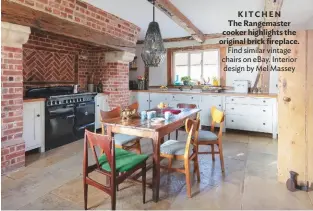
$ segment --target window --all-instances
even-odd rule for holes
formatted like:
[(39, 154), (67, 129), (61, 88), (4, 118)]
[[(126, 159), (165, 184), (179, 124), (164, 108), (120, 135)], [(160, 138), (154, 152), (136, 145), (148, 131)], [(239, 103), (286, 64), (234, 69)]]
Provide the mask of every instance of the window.
[(202, 81), (201, 76), (207, 81), (209, 77), (212, 84), (212, 78), (215, 77), (220, 78), (220, 72), (219, 49), (213, 49), (211, 50), (200, 51), (182, 52), (178, 52), (174, 53), (173, 58), (173, 70), (172, 72), (174, 77), (172, 77), (174, 83), (178, 79), (181, 83), (181, 78), (185, 76), (190, 76), (193, 81)]

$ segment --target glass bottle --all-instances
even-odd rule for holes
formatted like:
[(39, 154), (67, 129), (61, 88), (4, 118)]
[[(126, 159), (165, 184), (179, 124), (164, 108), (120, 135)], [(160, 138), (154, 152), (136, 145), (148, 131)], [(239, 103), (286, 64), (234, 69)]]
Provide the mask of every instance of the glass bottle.
[(180, 75), (176, 75), (176, 79), (175, 80), (174, 85), (180, 85), (179, 76)]

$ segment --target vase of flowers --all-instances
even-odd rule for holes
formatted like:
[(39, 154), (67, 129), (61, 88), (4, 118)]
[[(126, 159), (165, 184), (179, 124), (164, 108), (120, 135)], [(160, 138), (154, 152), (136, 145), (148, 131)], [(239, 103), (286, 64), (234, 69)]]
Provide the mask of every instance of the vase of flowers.
[(145, 88), (145, 78), (143, 76), (139, 76), (137, 77), (138, 83), (138, 89), (141, 90), (145, 90), (146, 86)]

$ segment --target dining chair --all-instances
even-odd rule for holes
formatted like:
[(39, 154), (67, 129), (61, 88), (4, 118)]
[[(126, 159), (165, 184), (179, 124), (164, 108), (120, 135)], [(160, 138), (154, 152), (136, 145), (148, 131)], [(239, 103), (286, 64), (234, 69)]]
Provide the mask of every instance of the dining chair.
[[(211, 151), (207, 152), (197, 152), (200, 154), (212, 154), (212, 160), (215, 161), (215, 154), (219, 154), (222, 172), (224, 172), (224, 159), (223, 155), (222, 138), (222, 132), (224, 120), (224, 112), (218, 110), (214, 105), (211, 109), (212, 122), (211, 123), (211, 131), (207, 131), (201, 130), (199, 131), (198, 140), (198, 145), (210, 145), (211, 149)], [(215, 125), (216, 123), (220, 124), (219, 127), (219, 131), (217, 135), (214, 131)], [(214, 146), (217, 145), (218, 149), (216, 152)]]
[[(186, 178), (187, 193), (188, 197), (191, 197), (191, 192), (190, 169), (190, 161), (194, 161), (194, 173), (196, 173), (198, 182), (200, 181), (200, 175), (198, 157), (198, 146), (197, 141), (200, 122), (197, 120), (187, 119), (185, 122), (185, 127), (188, 134), (187, 141), (169, 140), (164, 143), (160, 146), (160, 158), (168, 158), (168, 166), (161, 166), (161, 168), (165, 168), (169, 171), (179, 172), (185, 174)], [(172, 161), (175, 160), (184, 160), (184, 168), (172, 168)]]
[(139, 103), (137, 102), (136, 102), (132, 104), (127, 106), (128, 109), (132, 110), (136, 110), (137, 113), (139, 107)]
[[(114, 147), (114, 139), (107, 135), (98, 134), (85, 130), (84, 144), (83, 167), (83, 174), (84, 196), (84, 209), (87, 210), (88, 184), (103, 191), (111, 196), (111, 209), (114, 210), (116, 209), (116, 194), (117, 186), (130, 176), (135, 172), (141, 169), (143, 199), (143, 203), (145, 203), (146, 179), (146, 160), (148, 159), (148, 155), (142, 154), (138, 155), (138, 154)], [(108, 178), (109, 184), (107, 185), (103, 185), (89, 177), (88, 174), (94, 171), (104, 175)], [(88, 142), (92, 151), (96, 164), (89, 166), (88, 163)], [(98, 155), (96, 151), (96, 147), (100, 148), (101, 152), (98, 157)]]
[[(194, 109), (198, 107), (196, 106), (198, 105), (192, 104), (179, 103), (178, 105), (177, 103), (177, 108), (183, 109), (184, 108)], [(178, 138), (178, 133), (179, 129), (181, 131), (185, 131), (185, 129), (183, 125), (182, 127), (176, 130), (176, 141)], [(168, 134), (168, 140), (170, 140), (170, 134)]]
[[(120, 134), (116, 133), (114, 135), (115, 143), (115, 147), (124, 149), (125, 150), (134, 150), (139, 154), (141, 154), (141, 150), (140, 141), (141, 137), (133, 136), (124, 134)], [(105, 122), (107, 120), (114, 118), (119, 118), (121, 114), (121, 109), (120, 107), (116, 107), (116, 108), (110, 111), (106, 111), (100, 110), (101, 120), (101, 122)], [(106, 125), (102, 124), (102, 135), (108, 134), (106, 132), (105, 126)]]

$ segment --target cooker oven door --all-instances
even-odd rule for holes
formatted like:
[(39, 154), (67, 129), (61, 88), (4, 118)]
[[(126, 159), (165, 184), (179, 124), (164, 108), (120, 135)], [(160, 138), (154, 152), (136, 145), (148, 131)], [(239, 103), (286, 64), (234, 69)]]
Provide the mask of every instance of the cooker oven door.
[(46, 123), (45, 132), (46, 136), (45, 141), (45, 149), (48, 150), (67, 144), (77, 140), (73, 133), (75, 116), (74, 113), (74, 105), (67, 105), (63, 106), (54, 106), (56, 107), (47, 108)]
[(76, 106), (75, 126), (75, 132), (78, 137), (82, 137), (83, 136), (83, 132), (86, 128), (87, 129), (91, 131), (95, 130), (94, 129), (95, 115), (95, 102), (87, 102), (83, 103), (78, 103)]

